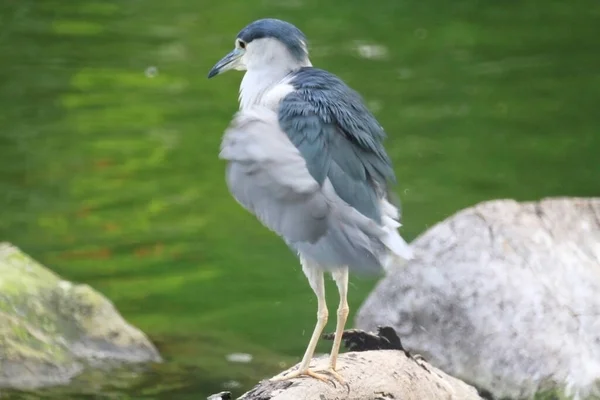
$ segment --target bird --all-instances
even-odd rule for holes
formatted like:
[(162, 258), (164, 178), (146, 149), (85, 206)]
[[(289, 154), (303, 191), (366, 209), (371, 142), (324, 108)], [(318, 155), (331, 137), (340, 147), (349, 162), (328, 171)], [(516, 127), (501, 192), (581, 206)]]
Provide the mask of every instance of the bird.
[[(234, 48), (211, 68), (208, 74), (209, 79), (229, 70), (245, 71), (239, 89), (239, 108), (223, 135), (218, 157), (226, 162), (225, 180), (229, 191), (235, 200), (269, 229), (277, 234), (298, 257), (304, 274), (317, 298), (317, 322), (299, 367), (286, 375), (271, 378), (275, 381), (310, 377), (325, 381), (335, 379), (345, 384), (337, 363), (342, 336), (349, 312), (348, 289), (349, 273), (363, 274), (380, 274), (413, 258), (412, 248), (400, 235), (400, 210), (394, 203), (392, 186), (397, 183), (392, 163), (384, 147), (385, 132), (360, 95), (335, 74), (313, 66), (309, 58), (308, 42), (304, 33), (292, 23), (274, 18), (263, 18), (249, 23), (235, 37)], [(331, 274), (340, 296), (333, 342), (327, 369), (312, 370), (310, 364), (329, 315), (325, 297), (324, 274)]]

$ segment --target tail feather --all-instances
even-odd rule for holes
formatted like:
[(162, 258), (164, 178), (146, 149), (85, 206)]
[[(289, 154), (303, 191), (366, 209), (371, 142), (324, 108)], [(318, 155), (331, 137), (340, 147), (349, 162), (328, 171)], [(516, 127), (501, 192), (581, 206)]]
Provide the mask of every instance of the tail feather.
[(386, 270), (395, 265), (401, 265), (414, 258), (414, 254), (410, 246), (400, 235), (397, 229), (401, 227), (401, 223), (399, 222), (400, 216), (397, 208), (395, 207), (384, 198), (381, 203), (383, 230), (385, 233), (381, 240), (382, 242), (390, 251), (382, 257), (382, 264)]

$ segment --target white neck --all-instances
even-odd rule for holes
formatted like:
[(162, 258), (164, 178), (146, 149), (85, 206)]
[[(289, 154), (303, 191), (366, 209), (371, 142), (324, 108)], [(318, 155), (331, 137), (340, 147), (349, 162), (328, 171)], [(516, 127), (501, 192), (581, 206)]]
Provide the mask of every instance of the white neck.
[(241, 110), (260, 103), (263, 96), (268, 90), (283, 79), (291, 70), (269, 67), (249, 70), (245, 73), (241, 83), (239, 100)]

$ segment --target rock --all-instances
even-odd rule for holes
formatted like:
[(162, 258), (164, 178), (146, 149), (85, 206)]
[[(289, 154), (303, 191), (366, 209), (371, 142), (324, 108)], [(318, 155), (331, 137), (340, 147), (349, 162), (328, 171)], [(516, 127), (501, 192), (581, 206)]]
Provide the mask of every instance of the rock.
[[(345, 330), (342, 334), (342, 340), (345, 348), (351, 351), (365, 351), (372, 350), (392, 349), (404, 351), (407, 357), (411, 357), (409, 353), (403, 347), (400, 339), (393, 328), (388, 326), (378, 326), (376, 334), (357, 329)], [(323, 335), (324, 339), (332, 341), (335, 339), (335, 332), (331, 332)]]
[(356, 327), (371, 330), (378, 325), (393, 325), (407, 349), (420, 353), (433, 364), (450, 374), (490, 393), (495, 398), (531, 399), (536, 393), (553, 392), (577, 399), (591, 399), (600, 397), (600, 199), (556, 198), (541, 201), (520, 203), (510, 200), (489, 201), (462, 211), (431, 228), (412, 243), (416, 259), (391, 273), (381, 281), (358, 311)]
[(108, 360), (127, 362), (161, 361), (160, 354), (143, 333), (126, 322), (114, 307), (111, 302), (88, 286), (67, 282), (9, 244), (0, 242), (0, 387), (10, 387), (24, 389), (66, 383), (91, 361)]
[(231, 392), (225, 391), (215, 394), (214, 394), (208, 397), (207, 400), (231, 400)]
[[(403, 351), (393, 350), (379, 350), (375, 351), (353, 352), (341, 354), (338, 360), (338, 371), (346, 381), (345, 386), (334, 380), (329, 383), (310, 378), (299, 378), (280, 382), (262, 381), (254, 388), (240, 397), (239, 400), (388, 400), (396, 399), (409, 400), (481, 400), (476, 389), (448, 375), (423, 361), (407, 357)], [(312, 366), (318, 369), (325, 369), (328, 364), (328, 355), (313, 359)], [(281, 373), (285, 375), (299, 366), (298, 365)]]

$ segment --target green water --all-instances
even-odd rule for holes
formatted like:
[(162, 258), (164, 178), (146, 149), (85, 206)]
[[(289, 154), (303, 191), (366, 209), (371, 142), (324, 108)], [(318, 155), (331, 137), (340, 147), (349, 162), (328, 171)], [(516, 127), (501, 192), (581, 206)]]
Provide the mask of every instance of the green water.
[[(295, 22), (310, 37), (313, 63), (336, 73), (362, 94), (388, 132), (387, 148), (394, 161), (405, 215), (403, 233), (409, 240), (462, 207), (495, 197), (534, 200), (546, 196), (599, 196), (600, 192), (600, 5), (597, 1), (385, 0), (376, 2), (299, 0), (229, 1), (142, 0), (64, 1), (2, 0), (0, 8), (0, 240), (8, 240), (70, 280), (89, 283), (112, 299), (127, 319), (150, 335), (166, 360), (164, 364), (133, 370), (112, 370), (81, 377), (74, 386), (35, 393), (31, 398), (113, 398), (202, 399), (235, 381), (234, 395), (300, 359), (315, 321), (316, 303), (296, 260), (282, 242), (237, 205), (225, 190), (223, 164), (217, 157), (221, 134), (236, 108), (240, 73), (229, 73), (209, 81), (205, 73), (233, 44), (235, 34), (249, 21), (270, 15)], [(351, 278), (350, 305), (354, 312), (373, 286), (374, 279)], [(224, 356), (233, 352), (251, 353), (254, 359), (248, 364), (230, 364)], [(329, 284), (329, 306), (334, 310), (338, 296)], [(327, 351), (330, 343), (321, 343), (319, 351)]]

